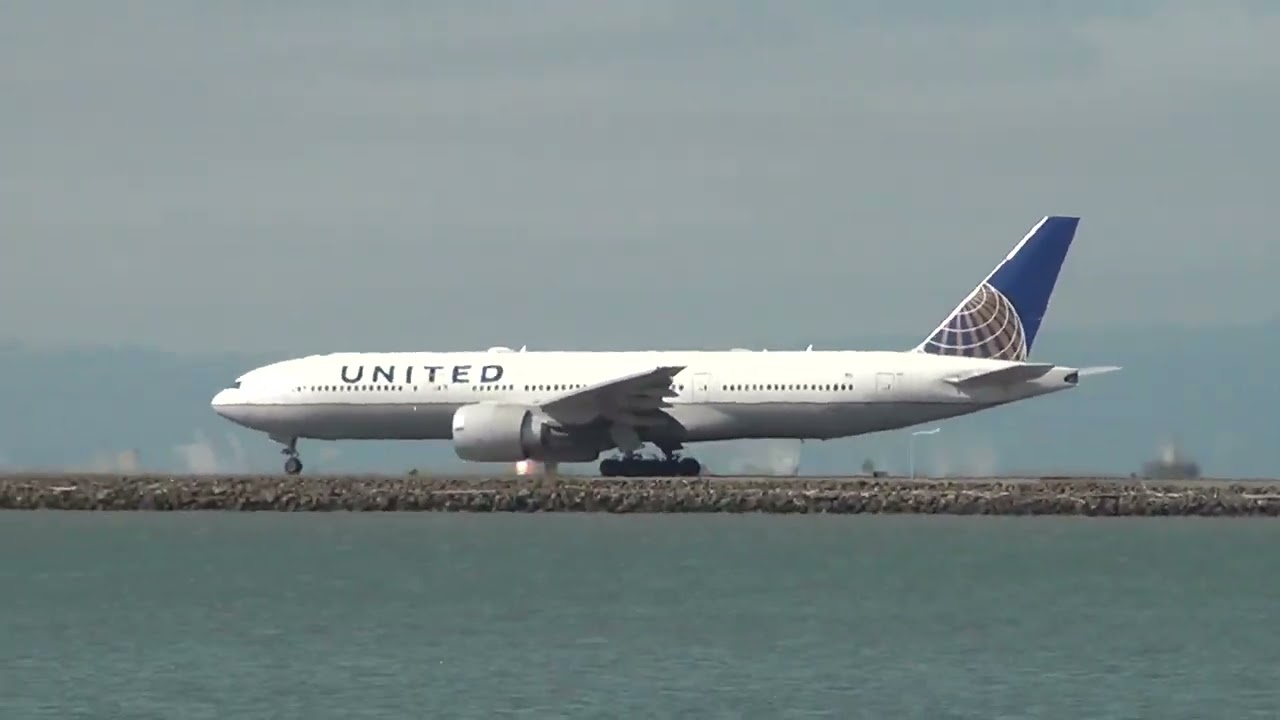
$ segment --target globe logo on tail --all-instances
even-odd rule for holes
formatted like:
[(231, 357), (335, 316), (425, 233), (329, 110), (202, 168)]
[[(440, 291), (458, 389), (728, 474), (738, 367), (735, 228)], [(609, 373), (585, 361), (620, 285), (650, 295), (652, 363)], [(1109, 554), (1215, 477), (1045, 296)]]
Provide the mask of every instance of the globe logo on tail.
[(1017, 361), (1025, 361), (1028, 354), (1022, 322), (1009, 299), (988, 283), (983, 283), (975, 291), (924, 344), (924, 351), (932, 354)]

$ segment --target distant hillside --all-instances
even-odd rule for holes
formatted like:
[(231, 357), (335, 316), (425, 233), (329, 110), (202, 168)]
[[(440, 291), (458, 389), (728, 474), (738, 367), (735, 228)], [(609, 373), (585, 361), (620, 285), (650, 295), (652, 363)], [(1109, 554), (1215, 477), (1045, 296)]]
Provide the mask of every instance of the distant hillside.
[[(942, 423), (942, 433), (918, 440), (917, 468), (921, 473), (1132, 472), (1157, 454), (1161, 445), (1173, 440), (1210, 475), (1280, 475), (1280, 443), (1276, 443), (1272, 414), (1280, 402), (1280, 390), (1269, 375), (1280, 345), (1280, 322), (1262, 326), (1069, 332), (1047, 330), (1036, 346), (1036, 357), (1063, 363), (1123, 365), (1124, 371), (1093, 379), (1078, 390)], [(208, 398), (247, 368), (280, 358), (245, 355), (182, 355), (137, 348), (31, 349), (12, 343), (0, 347), (0, 462), (10, 466), (50, 468), (128, 465), (128, 451), (136, 451), (138, 465), (154, 470), (217, 469), (276, 470), (281, 462), (277, 446), (259, 435), (233, 427), (210, 412)], [(301, 448), (311, 469), (402, 471), (410, 467), (464, 469), (446, 443), (310, 443)], [(856, 472), (869, 457), (877, 466), (898, 471), (907, 470), (908, 435), (898, 432), (802, 446), (801, 474)], [(731, 472), (748, 466), (785, 468), (793, 462), (794, 444), (758, 442), (708, 446), (700, 453), (716, 471)], [(821, 348), (902, 348), (919, 338), (852, 338), (817, 345)], [(763, 344), (775, 348), (804, 346), (784, 338)]]

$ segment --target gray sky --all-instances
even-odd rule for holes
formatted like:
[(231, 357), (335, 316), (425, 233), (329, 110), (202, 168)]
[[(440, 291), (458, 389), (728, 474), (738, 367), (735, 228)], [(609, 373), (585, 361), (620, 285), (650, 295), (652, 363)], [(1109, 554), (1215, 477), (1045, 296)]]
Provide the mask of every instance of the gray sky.
[(925, 335), (1043, 213), (1084, 216), (1045, 327), (1256, 321), (1277, 313), (1272, 276), (1280, 264), (1270, 205), (1280, 181), (1279, 5), (1263, 2), (829, 1), (790, 3), (667, 0), (503, 2), (11, 2), (0, 5), (0, 304), (0, 335), (39, 343), (123, 342), (183, 350), (453, 349), (527, 343), (535, 347), (727, 346), (764, 337), (834, 339), (897, 332)]

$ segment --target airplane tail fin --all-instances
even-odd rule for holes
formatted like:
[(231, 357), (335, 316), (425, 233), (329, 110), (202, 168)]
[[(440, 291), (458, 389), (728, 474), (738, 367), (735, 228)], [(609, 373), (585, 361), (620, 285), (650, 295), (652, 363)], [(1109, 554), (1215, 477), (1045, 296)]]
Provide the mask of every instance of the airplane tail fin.
[(969, 294), (914, 351), (933, 354), (1018, 361), (1026, 361), (1045, 314), (1058, 276), (1079, 223), (1079, 217), (1046, 216), (1035, 225), (995, 268)]

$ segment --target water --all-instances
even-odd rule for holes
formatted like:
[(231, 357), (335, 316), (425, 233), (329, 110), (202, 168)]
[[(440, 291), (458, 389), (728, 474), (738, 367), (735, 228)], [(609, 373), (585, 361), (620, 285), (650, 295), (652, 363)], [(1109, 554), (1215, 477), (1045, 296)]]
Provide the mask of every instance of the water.
[(1280, 713), (1280, 523), (1264, 520), (1028, 518), (335, 514), (94, 514), (13, 512), (0, 514), (0, 718), (158, 718), (825, 717), (838, 718), (1275, 718)]

